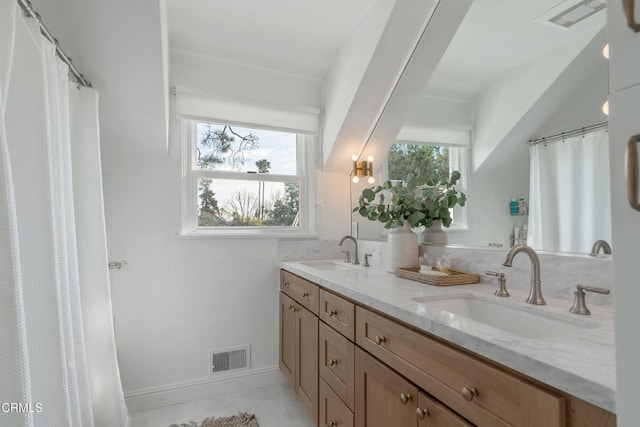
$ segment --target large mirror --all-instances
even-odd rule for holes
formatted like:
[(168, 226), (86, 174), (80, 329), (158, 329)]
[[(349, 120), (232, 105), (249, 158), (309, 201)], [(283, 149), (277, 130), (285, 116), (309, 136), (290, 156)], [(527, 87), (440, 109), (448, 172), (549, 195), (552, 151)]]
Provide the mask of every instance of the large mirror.
[[(454, 225), (447, 231), (449, 243), (477, 247), (507, 249), (514, 244), (526, 242), (540, 251), (589, 253), (595, 240), (611, 240), (610, 208), (606, 114), (602, 111), (608, 95), (608, 62), (602, 53), (606, 43), (606, 2), (598, 0), (590, 2), (547, 0), (531, 2), (507, 2), (500, 0), (475, 0), (427, 84), (415, 98), (395, 141), (388, 141), (393, 156), (376, 160), (376, 181), (380, 182), (393, 174), (399, 153), (436, 152), (451, 168), (462, 171), (463, 179), (459, 188), (467, 194), (467, 206), (455, 213)], [(362, 239), (386, 239), (386, 231), (380, 223), (368, 221), (356, 212), (352, 214), (353, 233)], [(352, 203), (355, 207), (361, 191), (371, 185), (362, 180), (352, 186)], [(528, 140), (546, 138), (533, 149)], [(425, 150), (424, 145), (441, 148)], [(560, 138), (548, 138), (563, 133)]]

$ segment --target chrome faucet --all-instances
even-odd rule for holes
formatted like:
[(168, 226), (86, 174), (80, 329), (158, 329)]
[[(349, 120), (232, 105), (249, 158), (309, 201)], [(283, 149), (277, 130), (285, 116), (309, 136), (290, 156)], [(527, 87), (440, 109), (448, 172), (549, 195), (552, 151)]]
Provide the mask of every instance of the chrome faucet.
[(612, 249), (608, 242), (604, 240), (598, 240), (593, 244), (590, 255), (596, 255), (600, 252), (601, 248), (603, 252), (605, 254), (612, 254)]
[(360, 265), (358, 253), (358, 249), (357, 240), (352, 236), (348, 235), (343, 237), (339, 243), (341, 247), (343, 243), (346, 240), (352, 240), (354, 244), (355, 251), (354, 258), (352, 264), (356, 265)]
[(534, 249), (526, 245), (521, 244), (511, 248), (507, 254), (503, 265), (511, 268), (513, 259), (518, 253), (523, 252), (527, 254), (531, 261), (531, 272), (532, 276), (530, 294), (526, 301), (526, 303), (537, 305), (545, 305), (546, 303), (542, 295), (541, 289), (540, 270), (540, 261), (538, 256)]

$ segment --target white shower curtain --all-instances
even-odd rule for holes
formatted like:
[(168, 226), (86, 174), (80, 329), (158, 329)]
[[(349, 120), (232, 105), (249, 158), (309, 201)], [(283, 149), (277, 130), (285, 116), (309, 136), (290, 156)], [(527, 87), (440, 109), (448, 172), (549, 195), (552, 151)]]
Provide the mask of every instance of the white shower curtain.
[(128, 421), (116, 359), (107, 266), (100, 166), (96, 92), (91, 89), (78, 89), (68, 81), (68, 67), (56, 58), (55, 47), (41, 36), (36, 22), (18, 13), (16, 0), (0, 0), (0, 426), (124, 426)]
[(528, 243), (534, 248), (555, 251), (588, 253), (594, 242), (601, 239), (611, 242), (611, 228), (608, 132), (603, 130), (551, 143), (546, 146), (539, 144), (531, 147), (529, 233)]

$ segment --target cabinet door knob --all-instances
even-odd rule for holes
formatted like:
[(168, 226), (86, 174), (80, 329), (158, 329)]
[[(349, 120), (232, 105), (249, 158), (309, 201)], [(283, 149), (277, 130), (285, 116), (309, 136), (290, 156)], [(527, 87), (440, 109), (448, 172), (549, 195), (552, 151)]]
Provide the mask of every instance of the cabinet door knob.
[(383, 337), (377, 336), (375, 337), (375, 341), (377, 345), (380, 345), (384, 342), (386, 342), (386, 337), (382, 336)]
[(471, 388), (463, 387), (461, 394), (465, 400), (470, 402), (471, 401), (476, 397), (478, 396), (478, 392), (475, 388)]
[(400, 399), (402, 403), (406, 405), (412, 398), (410, 394), (401, 393), (400, 395)]
[(333, 366), (338, 364), (338, 361), (335, 359), (331, 359), (332, 360), (329, 360), (328, 364), (330, 365), (328, 366)]
[(429, 412), (426, 408), (424, 409), (418, 408), (416, 409), (416, 413), (417, 417), (421, 420), (424, 420), (425, 418), (425, 417), (429, 416)]
[(302, 295), (303, 298), (305, 298), (309, 296), (309, 293), (308, 292), (304, 292)]
[(290, 283), (287, 281), (285, 281), (284, 284), (285, 287), (289, 287)]
[(329, 422), (329, 426), (331, 427), (335, 427), (339, 424), (336, 421), (332, 420), (330, 421)]
[(337, 310), (330, 310), (329, 312), (329, 316), (332, 317), (336, 316), (337, 314)]

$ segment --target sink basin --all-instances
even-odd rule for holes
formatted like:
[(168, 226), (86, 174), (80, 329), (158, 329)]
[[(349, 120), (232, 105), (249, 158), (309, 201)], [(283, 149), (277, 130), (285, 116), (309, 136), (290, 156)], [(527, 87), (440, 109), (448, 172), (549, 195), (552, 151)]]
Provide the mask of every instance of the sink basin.
[(427, 297), (417, 297), (411, 299), (420, 303), (419, 313), (424, 315), (427, 311), (440, 310), (440, 318), (453, 326), (463, 326), (466, 321), (471, 320), (502, 330), (521, 337), (533, 339), (542, 339), (571, 334), (599, 327), (596, 323), (561, 317), (554, 313), (540, 311), (536, 313), (535, 308), (530, 311), (518, 306), (509, 306), (503, 303), (499, 303), (468, 295), (460, 295), (447, 298)]
[(320, 260), (321, 261), (304, 261), (299, 263), (299, 264), (319, 270), (328, 271), (333, 271), (350, 270), (354, 268), (349, 264), (343, 263), (345, 262)]

